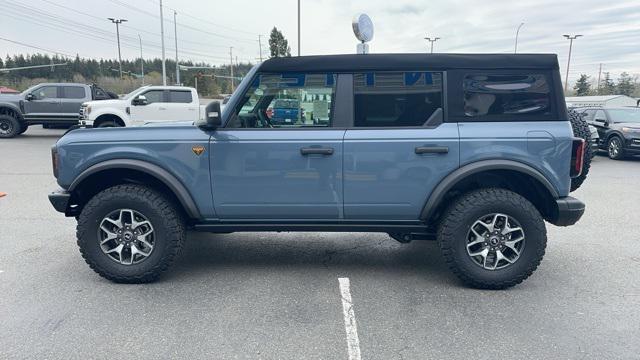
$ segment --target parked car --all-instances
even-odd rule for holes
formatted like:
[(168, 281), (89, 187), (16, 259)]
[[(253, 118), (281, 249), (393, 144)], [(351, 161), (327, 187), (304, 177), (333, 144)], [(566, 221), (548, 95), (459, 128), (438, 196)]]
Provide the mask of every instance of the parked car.
[(304, 113), (300, 106), (300, 101), (296, 99), (275, 99), (273, 102), (273, 106), (267, 109), (271, 125), (293, 125), (304, 120)]
[(583, 108), (579, 110), (585, 114), (587, 122), (596, 128), (599, 135), (599, 148), (607, 151), (608, 156), (612, 159), (620, 160), (629, 155), (635, 155), (640, 154), (640, 108), (625, 107), (619, 108)]
[(25, 132), (29, 126), (41, 124), (45, 127), (67, 127), (78, 124), (78, 112), (82, 103), (92, 100), (101, 101), (113, 98), (111, 94), (98, 86), (74, 83), (43, 83), (34, 86), (19, 94), (0, 94), (0, 138), (9, 138), (14, 137)]
[[(273, 58), (255, 66), (240, 84), (222, 113), (218, 101), (207, 105), (206, 117), (193, 125), (156, 124), (145, 129), (76, 129), (64, 135), (52, 149), (54, 174), (61, 189), (48, 196), (55, 209), (77, 220), (77, 241), (82, 255), (95, 272), (115, 282), (140, 283), (154, 280), (171, 265), (184, 243), (186, 229), (222, 233), (242, 231), (304, 231), (385, 232), (398, 241), (437, 240), (448, 265), (464, 283), (480, 288), (501, 289), (516, 285), (531, 275), (542, 261), (547, 241), (544, 220), (561, 227), (575, 224), (581, 217), (586, 205), (569, 195), (572, 177), (580, 176), (585, 148), (585, 140), (574, 137), (565, 104), (556, 55), (477, 55), (371, 54)], [(281, 126), (270, 123), (266, 113), (274, 99), (290, 95), (303, 99), (309, 94), (321, 94), (333, 99), (327, 122)]]
[(599, 150), (599, 145), (600, 139), (599, 134), (596, 127), (592, 125), (589, 125), (589, 129), (591, 136), (591, 144), (592, 151), (591, 156), (594, 157), (597, 153)]
[(128, 94), (121, 99), (106, 101), (84, 103), (80, 110), (79, 117), (81, 124), (90, 127), (122, 127), (137, 126), (152, 122), (177, 121), (197, 121), (201, 115), (201, 104), (196, 89), (188, 87), (174, 86), (144, 86)]

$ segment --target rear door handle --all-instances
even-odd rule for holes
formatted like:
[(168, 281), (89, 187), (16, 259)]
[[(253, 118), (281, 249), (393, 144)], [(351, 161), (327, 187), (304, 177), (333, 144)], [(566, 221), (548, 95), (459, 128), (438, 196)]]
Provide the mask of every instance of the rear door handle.
[(300, 150), (301, 155), (331, 155), (334, 153), (334, 149), (332, 148), (316, 147), (305, 147), (300, 149)]
[(444, 146), (422, 146), (420, 147), (416, 147), (415, 149), (415, 153), (418, 154), (445, 154), (449, 151), (448, 147)]

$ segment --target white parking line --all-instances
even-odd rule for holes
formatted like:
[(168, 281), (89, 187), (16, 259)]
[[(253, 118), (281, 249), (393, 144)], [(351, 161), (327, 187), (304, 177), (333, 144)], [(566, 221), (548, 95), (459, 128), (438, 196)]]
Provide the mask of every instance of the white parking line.
[(349, 360), (361, 360), (361, 355), (356, 322), (352, 299), (350, 291), (350, 283), (349, 278), (338, 278), (339, 282), (342, 301), (344, 320), (347, 340)]

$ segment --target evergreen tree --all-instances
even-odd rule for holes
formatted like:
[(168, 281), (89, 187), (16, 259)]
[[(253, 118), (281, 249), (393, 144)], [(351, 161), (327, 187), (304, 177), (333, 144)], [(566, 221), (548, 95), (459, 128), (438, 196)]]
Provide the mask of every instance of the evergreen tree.
[(281, 31), (274, 27), (271, 32), (269, 40), (270, 53), (271, 57), (291, 57), (290, 50), (291, 50), (288, 44), (288, 42), (283, 35)]
[(574, 90), (576, 91), (576, 96), (585, 96), (590, 94), (591, 90), (591, 85), (589, 81), (589, 76), (585, 74), (581, 74), (579, 79), (576, 82), (574, 86)]
[(623, 72), (618, 79), (618, 83), (616, 87), (617, 94), (630, 96), (634, 93), (635, 87), (634, 80), (627, 72)]
[(604, 74), (604, 78), (601, 83), (599, 91), (600, 96), (601, 95), (611, 95), (615, 94), (616, 90), (616, 88), (615, 84), (611, 78), (609, 72), (605, 72)]

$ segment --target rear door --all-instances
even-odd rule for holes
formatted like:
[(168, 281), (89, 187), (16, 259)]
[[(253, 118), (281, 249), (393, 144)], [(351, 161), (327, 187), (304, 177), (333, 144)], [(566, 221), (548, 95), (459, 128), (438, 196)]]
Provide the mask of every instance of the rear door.
[[(343, 193), (342, 182), (343, 137), (345, 130), (334, 127), (343, 116), (333, 112), (337, 76), (333, 74), (277, 73), (257, 75), (241, 101), (232, 112), (225, 127), (212, 132), (210, 157), (214, 206), (217, 214), (222, 219), (285, 219), (299, 220), (303, 219), (332, 220), (342, 218)], [(307, 115), (306, 119), (287, 124), (271, 123), (268, 111), (277, 99), (295, 99), (300, 107), (297, 111), (304, 111)], [(322, 95), (322, 104), (312, 102), (311, 94)]]
[(444, 123), (443, 72), (406, 71), (402, 72), (374, 72), (353, 74), (354, 124), (346, 131), (344, 142), (344, 210), (346, 219), (401, 220), (416, 220), (433, 188), (448, 174), (459, 166), (458, 129), (456, 123)]
[(62, 90), (60, 86), (52, 85), (43, 85), (33, 90), (31, 94), (35, 97), (31, 100), (25, 101), (25, 117), (29, 120), (35, 121), (42, 120), (60, 120), (60, 99)]
[(176, 121), (195, 121), (198, 119), (199, 111), (198, 97), (194, 97), (193, 93), (189, 88), (184, 90), (169, 90), (169, 101), (166, 105), (167, 112), (169, 117)]
[(62, 87), (62, 95), (60, 101), (60, 116), (73, 121), (78, 119), (78, 115), (81, 105), (86, 101), (90, 101), (91, 96), (89, 87), (81, 86), (66, 85)]

